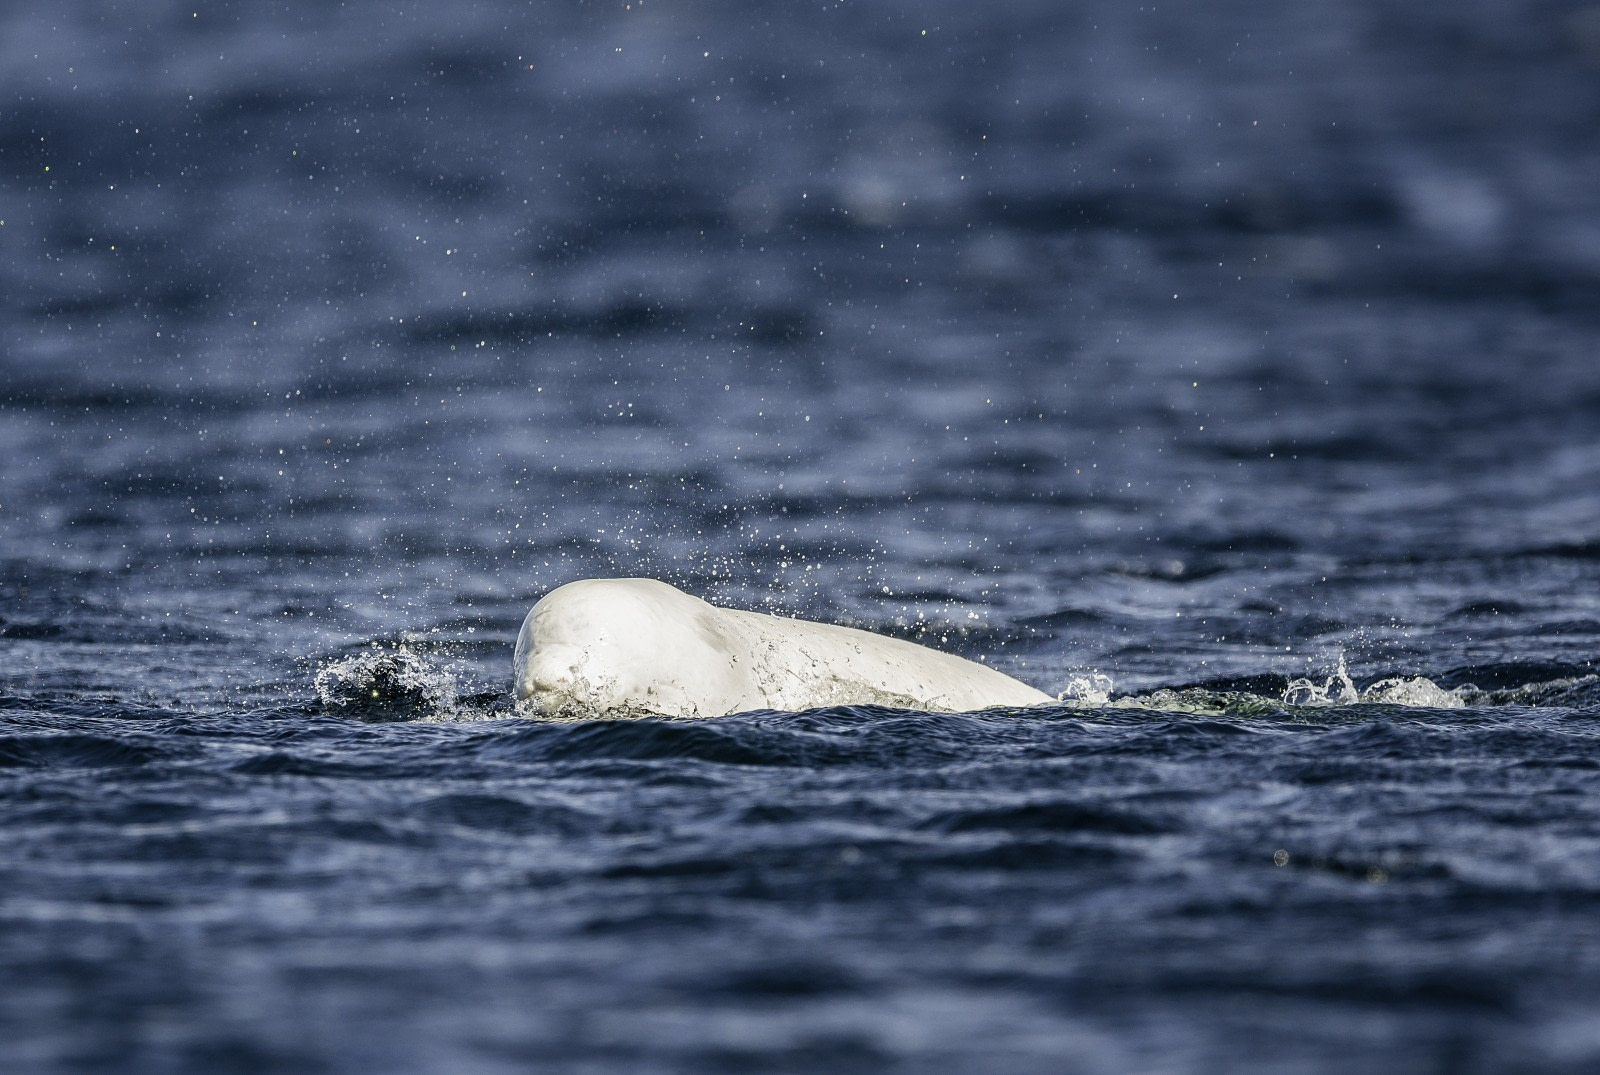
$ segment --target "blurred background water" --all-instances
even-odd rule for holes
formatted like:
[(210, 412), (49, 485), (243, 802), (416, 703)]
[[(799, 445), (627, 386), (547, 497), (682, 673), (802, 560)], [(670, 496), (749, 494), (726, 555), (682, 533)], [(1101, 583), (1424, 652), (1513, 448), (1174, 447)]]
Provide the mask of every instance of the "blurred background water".
[[(1600, 7), (1578, 3), (1128, 5), (823, 3), (766, 10), (728, 3), (290, 3), (59, 3), (0, 14), (0, 876), (0, 1045), (19, 1070), (174, 1071), (832, 1070), (1590, 1070), (1600, 1053), (1595, 639), (1600, 636)], [(871, 710), (755, 715), (696, 725), (526, 722), (509, 705), (510, 644), (526, 608), (553, 585), (592, 575), (652, 575), (729, 605), (848, 623), (984, 658), (1066, 700), (1026, 715), (950, 717)]]

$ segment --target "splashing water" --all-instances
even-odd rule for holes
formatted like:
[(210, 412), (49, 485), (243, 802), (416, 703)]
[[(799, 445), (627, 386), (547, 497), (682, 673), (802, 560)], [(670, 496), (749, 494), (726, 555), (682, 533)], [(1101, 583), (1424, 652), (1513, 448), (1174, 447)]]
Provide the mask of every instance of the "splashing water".
[(1467, 704), (1458, 692), (1440, 687), (1429, 679), (1420, 676), (1410, 678), (1400, 677), (1386, 678), (1370, 685), (1360, 693), (1360, 700), (1364, 702), (1444, 709), (1462, 708)]
[(319, 668), (313, 683), (322, 706), (362, 720), (377, 722), (444, 716), (457, 709), (458, 689), (454, 675), (401, 643), (388, 650), (373, 642), (371, 650), (331, 661)]
[(1335, 673), (1320, 682), (1307, 678), (1300, 678), (1290, 681), (1282, 695), (1283, 704), (1301, 706), (1327, 706), (1356, 703), (1361, 700), (1359, 692), (1348, 673), (1345, 657), (1341, 652)]
[(1461, 708), (1465, 703), (1460, 693), (1440, 687), (1425, 677), (1390, 677), (1376, 681), (1364, 689), (1358, 689), (1348, 672), (1345, 657), (1341, 652), (1335, 672), (1320, 682), (1307, 678), (1293, 679), (1286, 687), (1281, 698), (1283, 704), (1311, 707), (1369, 703), (1448, 709)]
[(1111, 676), (1098, 672), (1090, 672), (1085, 674), (1069, 677), (1063, 689), (1056, 695), (1058, 701), (1090, 705), (1104, 705), (1109, 703), (1114, 684)]

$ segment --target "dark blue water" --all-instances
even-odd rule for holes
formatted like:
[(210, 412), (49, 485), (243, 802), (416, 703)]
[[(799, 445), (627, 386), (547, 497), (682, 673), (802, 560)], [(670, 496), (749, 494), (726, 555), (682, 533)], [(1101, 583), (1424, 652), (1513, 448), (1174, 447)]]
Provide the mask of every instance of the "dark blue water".
[[(1120, 4), (497, 3), (13, 4), (0, 23), (0, 1061), (19, 1072), (985, 1071), (989, 1072), (1594, 1071), (1600, 1052), (1600, 112), (1600, 14), (1585, 4), (1214, 3), (1198, 11)], [(874, 709), (752, 714), (701, 722), (533, 722), (510, 705), (511, 642), (530, 604), (563, 581), (605, 575), (654, 575), (718, 603), (860, 626), (978, 657), (1064, 698), (1059, 707), (953, 716)]]

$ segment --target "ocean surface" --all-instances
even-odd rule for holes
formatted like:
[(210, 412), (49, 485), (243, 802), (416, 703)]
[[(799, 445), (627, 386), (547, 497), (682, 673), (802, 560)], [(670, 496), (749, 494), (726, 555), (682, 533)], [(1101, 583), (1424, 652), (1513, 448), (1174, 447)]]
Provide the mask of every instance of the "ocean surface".
[[(1595, 1072), (1600, 1060), (1600, 6), (1574, 2), (1006, 3), (468, 2), (72, 2), (0, 13), (0, 1069), (15, 1073), (1016, 1072)], [(597, 576), (655, 576), (721, 605), (854, 625), (984, 660), (1061, 698), (1056, 706), (947, 715), (864, 707), (690, 721), (532, 720), (511, 701), (511, 644), (531, 603), (562, 582)]]

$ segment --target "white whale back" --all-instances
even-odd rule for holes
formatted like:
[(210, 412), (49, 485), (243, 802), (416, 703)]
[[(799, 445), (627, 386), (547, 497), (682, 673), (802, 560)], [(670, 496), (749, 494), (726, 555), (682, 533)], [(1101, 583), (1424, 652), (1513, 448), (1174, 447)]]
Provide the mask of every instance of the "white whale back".
[(846, 704), (878, 704), (945, 712), (1052, 702), (1050, 696), (980, 664), (911, 643), (845, 627), (719, 608), (655, 579), (582, 580), (554, 589), (536, 604), (525, 619), (516, 646), (514, 668), (516, 697), (543, 715), (564, 717), (623, 716), (711, 717), (756, 709), (798, 710)]

